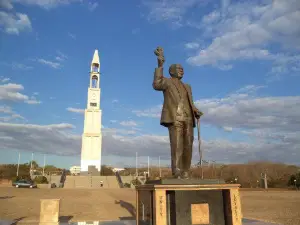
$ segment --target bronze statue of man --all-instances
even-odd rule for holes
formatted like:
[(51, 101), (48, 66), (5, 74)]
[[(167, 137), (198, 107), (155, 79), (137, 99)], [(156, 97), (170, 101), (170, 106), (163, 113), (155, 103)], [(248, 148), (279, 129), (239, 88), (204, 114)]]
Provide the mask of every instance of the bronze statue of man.
[(180, 64), (172, 64), (169, 68), (170, 79), (163, 76), (163, 65), (165, 61), (162, 48), (158, 47), (154, 52), (157, 56), (158, 64), (158, 68), (155, 69), (153, 84), (153, 88), (158, 91), (163, 91), (164, 101), (161, 116), (160, 124), (168, 128), (171, 148), (171, 159), (172, 175), (177, 178), (183, 178), (185, 179), (189, 177), (188, 171), (189, 171), (191, 165), (194, 136), (193, 128), (196, 126), (195, 118), (199, 119), (204, 114), (196, 108), (193, 101), (191, 88), (190, 85), (186, 84), (181, 81), (183, 77), (184, 71)]

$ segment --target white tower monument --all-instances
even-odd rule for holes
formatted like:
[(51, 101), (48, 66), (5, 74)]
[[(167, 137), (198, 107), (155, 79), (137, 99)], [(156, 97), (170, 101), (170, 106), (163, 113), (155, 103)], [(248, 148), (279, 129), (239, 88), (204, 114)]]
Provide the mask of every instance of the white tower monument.
[(88, 89), (87, 108), (85, 109), (84, 124), (84, 131), (82, 137), (81, 162), (81, 176), (89, 173), (93, 175), (100, 175), (101, 167), (101, 158), (102, 142), (101, 123), (102, 112), (100, 108), (100, 62), (98, 52), (96, 49), (91, 63), (90, 78), (90, 84)]

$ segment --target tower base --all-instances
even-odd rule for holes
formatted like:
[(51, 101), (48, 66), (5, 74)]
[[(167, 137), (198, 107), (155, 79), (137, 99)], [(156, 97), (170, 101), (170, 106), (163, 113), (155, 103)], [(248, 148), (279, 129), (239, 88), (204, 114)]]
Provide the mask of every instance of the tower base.
[(101, 171), (96, 168), (96, 166), (88, 166), (88, 171), (82, 171), (80, 172), (80, 176), (101, 176)]

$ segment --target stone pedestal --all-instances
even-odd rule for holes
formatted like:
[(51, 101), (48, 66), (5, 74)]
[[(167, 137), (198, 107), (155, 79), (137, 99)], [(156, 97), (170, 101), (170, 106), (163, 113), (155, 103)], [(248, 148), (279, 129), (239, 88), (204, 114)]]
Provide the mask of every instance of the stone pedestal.
[(59, 225), (59, 217), (60, 203), (60, 199), (41, 199), (40, 219), (40, 221), (39, 225)]
[(223, 181), (217, 180), (189, 180), (167, 179), (165, 180), (149, 181), (144, 185), (136, 186), (136, 215), (137, 225), (241, 225), (242, 223), (241, 207), (239, 191), (239, 184), (227, 184)]

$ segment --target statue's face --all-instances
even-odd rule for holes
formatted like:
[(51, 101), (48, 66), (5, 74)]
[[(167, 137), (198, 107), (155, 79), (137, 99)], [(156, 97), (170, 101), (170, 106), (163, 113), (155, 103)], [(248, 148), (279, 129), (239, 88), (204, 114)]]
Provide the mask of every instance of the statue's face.
[(178, 78), (181, 79), (183, 77), (184, 73), (183, 67), (179, 64), (176, 64), (176, 73)]

